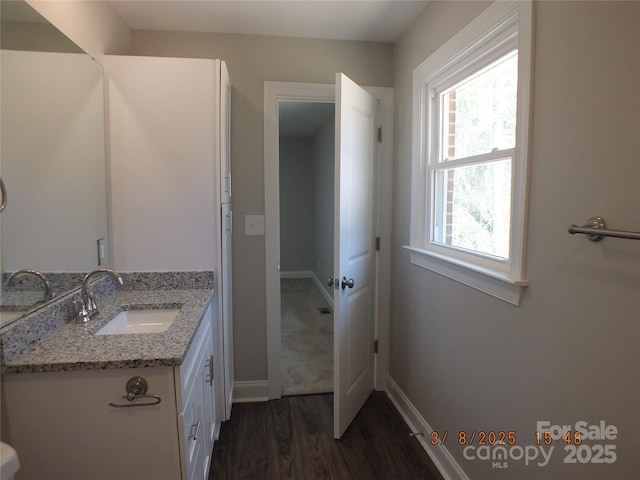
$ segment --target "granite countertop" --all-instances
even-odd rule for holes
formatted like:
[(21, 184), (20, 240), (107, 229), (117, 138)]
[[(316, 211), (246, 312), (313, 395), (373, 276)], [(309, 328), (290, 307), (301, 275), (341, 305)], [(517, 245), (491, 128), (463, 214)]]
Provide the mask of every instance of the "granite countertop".
[[(117, 368), (150, 367), (168, 367), (181, 365), (213, 294), (213, 288), (195, 288), (191, 289), (160, 289), (115, 291), (98, 302), (100, 312), (84, 325), (72, 320), (57, 328), (24, 350), (10, 355), (6, 351), (3, 366), (3, 373), (28, 373)], [(166, 331), (157, 333), (104, 335), (94, 335), (98, 331), (123, 309), (150, 309), (154, 308), (180, 309), (178, 315)]]

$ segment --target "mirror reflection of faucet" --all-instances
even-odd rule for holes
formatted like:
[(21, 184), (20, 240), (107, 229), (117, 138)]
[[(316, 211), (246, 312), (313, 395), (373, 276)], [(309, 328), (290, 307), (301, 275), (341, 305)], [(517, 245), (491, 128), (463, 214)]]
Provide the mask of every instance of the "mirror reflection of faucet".
[(27, 269), (23, 269), (14, 272), (8, 277), (7, 282), (7, 287), (13, 286), (20, 278), (29, 276), (37, 278), (41, 283), (43, 287), (44, 291), (44, 301), (47, 301), (53, 298), (54, 294), (53, 294), (50, 282), (47, 280), (43, 274), (35, 270)]
[(89, 286), (92, 279), (97, 276), (106, 275), (111, 277), (117, 285), (124, 285), (122, 277), (115, 271), (108, 269), (98, 269), (91, 272), (84, 277), (81, 290), (81, 299), (75, 302), (74, 302), (77, 320), (81, 322), (88, 322), (99, 310), (94, 298), (94, 294), (89, 291)]

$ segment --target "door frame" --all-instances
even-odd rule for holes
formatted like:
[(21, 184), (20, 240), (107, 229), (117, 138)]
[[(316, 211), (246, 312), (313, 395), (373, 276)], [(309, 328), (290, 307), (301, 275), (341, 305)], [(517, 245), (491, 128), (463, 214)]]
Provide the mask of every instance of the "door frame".
[[(279, 268), (280, 258), (279, 167), (279, 103), (282, 99), (305, 102), (335, 102), (335, 85), (282, 82), (264, 82), (264, 140), (265, 196), (265, 265), (267, 332), (267, 367), (268, 399), (280, 399), (282, 386), (280, 366), (281, 356), (281, 331), (280, 276)], [(378, 341), (378, 353), (375, 360), (375, 390), (387, 390), (389, 355), (390, 280), (392, 176), (393, 112), (393, 89), (389, 87), (362, 87), (379, 101), (379, 120), (382, 132), (378, 153), (376, 186), (378, 205), (376, 218), (377, 234), (381, 239), (376, 266), (377, 298), (376, 302), (375, 337)]]

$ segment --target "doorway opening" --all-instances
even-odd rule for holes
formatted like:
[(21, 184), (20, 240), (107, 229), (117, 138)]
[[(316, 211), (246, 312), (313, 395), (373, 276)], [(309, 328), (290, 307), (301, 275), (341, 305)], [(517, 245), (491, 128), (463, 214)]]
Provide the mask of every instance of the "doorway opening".
[(333, 392), (333, 292), (323, 279), (331, 278), (333, 270), (335, 119), (335, 104), (331, 102), (319, 102), (280, 100), (279, 105), (279, 161), (281, 335), (281, 365), (282, 395), (316, 394)]
[[(279, 123), (280, 106), (282, 102), (336, 103), (336, 86), (329, 84), (310, 84), (283, 82), (265, 82), (264, 99), (265, 197), (265, 266), (267, 322), (267, 382), (259, 386), (261, 394), (256, 390), (254, 395), (274, 400), (282, 396), (281, 353), (281, 264), (280, 231), (281, 227), (279, 157), (280, 142)], [(378, 351), (375, 362), (375, 390), (387, 390), (390, 271), (391, 235), (391, 217), (393, 110), (393, 89), (385, 87), (366, 87), (367, 91), (378, 100), (380, 122), (382, 128), (377, 171), (378, 175), (376, 202), (383, 208), (377, 208), (378, 216), (376, 220), (377, 234), (381, 239), (376, 268), (376, 282), (375, 331), (378, 341)], [(318, 275), (323, 288), (328, 279)], [(333, 277), (333, 272), (328, 276)]]

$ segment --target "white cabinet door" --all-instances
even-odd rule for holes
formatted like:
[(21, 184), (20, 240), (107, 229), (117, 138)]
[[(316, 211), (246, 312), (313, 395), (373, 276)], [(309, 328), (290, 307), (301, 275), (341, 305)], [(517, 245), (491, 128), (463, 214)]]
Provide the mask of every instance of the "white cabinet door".
[(220, 157), (221, 203), (230, 203), (232, 196), (231, 166), (231, 84), (229, 74), (225, 62), (220, 62)]
[(220, 320), (222, 328), (222, 357), (218, 360), (222, 362), (223, 368), (220, 378), (220, 388), (224, 393), (223, 403), (221, 406), (224, 410), (223, 420), (229, 420), (231, 416), (234, 384), (233, 329), (233, 306), (232, 283), (232, 212), (230, 204), (222, 204), (222, 250), (221, 267), (223, 282), (219, 285), (222, 304), (222, 316)]
[(233, 400), (234, 376), (233, 360), (232, 265), (232, 206), (231, 155), (231, 86), (230, 79), (225, 62), (220, 62), (220, 167), (220, 219), (219, 242), (220, 248), (216, 281), (216, 293), (218, 300), (217, 312), (219, 325), (218, 329), (214, 328), (214, 340), (217, 346), (216, 366), (217, 389), (220, 395), (218, 399), (219, 419), (224, 420), (230, 419)]
[[(19, 454), (20, 468), (17, 478), (24, 480), (58, 479), (73, 480), (110, 480), (124, 478), (175, 480), (181, 478), (181, 463), (179, 455), (173, 368), (150, 368), (114, 369), (3, 375), (4, 391), (1, 399), (8, 413), (8, 427), (11, 433), (11, 443)], [(158, 395), (161, 399), (160, 404), (144, 407), (113, 408), (109, 403), (130, 405), (125, 398), (127, 381), (134, 376), (142, 376), (148, 383), (148, 394)], [(136, 404), (154, 400), (138, 399)]]
[(190, 480), (206, 480), (210, 466), (216, 430), (215, 397), (214, 392), (215, 384), (212, 366), (213, 357), (212, 316), (215, 304), (211, 303), (207, 308), (192, 342), (191, 346), (181, 366), (176, 368), (176, 381), (178, 412), (178, 423), (180, 434), (180, 447), (182, 458), (185, 460), (182, 467), (182, 478)]
[(202, 373), (202, 369), (198, 368), (194, 372), (194, 376), (189, 383), (190, 389), (186, 396), (186, 402), (183, 410), (178, 416), (180, 431), (184, 440), (184, 449), (183, 458), (185, 461), (182, 478), (190, 480), (202, 480), (207, 477), (203, 473), (206, 456), (206, 420), (204, 416)]
[[(215, 390), (217, 386), (215, 382), (214, 369), (213, 340), (211, 328), (209, 328), (203, 343), (201, 361), (201, 380), (203, 392), (204, 426), (204, 431), (206, 448), (205, 455), (206, 455), (205, 462), (207, 470), (211, 462), (211, 457), (216, 437), (216, 424), (217, 420)], [(203, 321), (211, 322), (212, 304), (208, 307)]]

